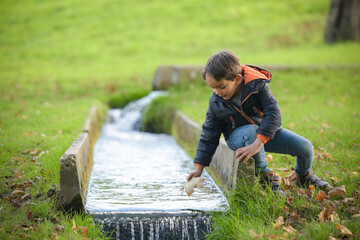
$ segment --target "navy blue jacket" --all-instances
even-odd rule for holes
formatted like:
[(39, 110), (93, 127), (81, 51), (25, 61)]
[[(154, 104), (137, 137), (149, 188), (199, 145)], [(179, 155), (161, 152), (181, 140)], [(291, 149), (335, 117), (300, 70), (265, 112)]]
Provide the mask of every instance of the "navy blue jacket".
[(277, 131), (281, 129), (281, 114), (277, 99), (273, 96), (268, 85), (272, 78), (271, 73), (266, 70), (256, 67), (248, 65), (242, 65), (242, 89), (241, 106), (237, 106), (230, 100), (225, 100), (213, 93), (209, 100), (209, 106), (206, 115), (206, 119), (202, 127), (202, 133), (198, 142), (194, 163), (198, 163), (207, 166), (209, 165), (218, 145), (221, 134), (222, 132), (226, 141), (235, 128), (249, 124), (255, 124), (259, 126), (257, 133), (272, 139), (275, 135)]

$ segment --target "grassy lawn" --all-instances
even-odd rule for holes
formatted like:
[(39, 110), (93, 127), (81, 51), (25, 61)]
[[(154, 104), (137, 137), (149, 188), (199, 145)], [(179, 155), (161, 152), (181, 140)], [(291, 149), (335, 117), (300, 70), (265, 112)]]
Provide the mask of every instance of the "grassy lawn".
[[(336, 65), (360, 63), (360, 44), (348, 42), (331, 45), (323, 44), (323, 35), (330, 1), (268, 1), (262, 0), (254, 2), (234, 1), (193, 1), (187, 0), (174, 2), (162, 1), (114, 1), (110, 0), (87, 2), (66, 0), (55, 2), (42, 0), (36, 1), (18, 1), (2, 0), (0, 4), (0, 109), (0, 239), (24, 238), (37, 239), (68, 239), (97, 238), (99, 231), (91, 222), (89, 217), (78, 214), (68, 215), (55, 210), (52, 193), (59, 188), (59, 159), (81, 130), (91, 106), (96, 105), (103, 109), (120, 104), (123, 100), (142, 95), (150, 91), (153, 74), (159, 65), (204, 64), (210, 54), (223, 48), (229, 48), (237, 53), (244, 64)], [(319, 153), (331, 153), (329, 158), (315, 160), (314, 167), (320, 175), (328, 180), (333, 177), (337, 185), (345, 184), (349, 195), (357, 197), (359, 177), (349, 173), (358, 172), (359, 138), (359, 77), (357, 68), (350, 69), (273, 71), (274, 77), (271, 87), (284, 113), (283, 125), (311, 139)], [(208, 89), (200, 84), (191, 84), (172, 91), (176, 106), (201, 124), (207, 107)], [(280, 201), (267, 218), (254, 218), (252, 222), (259, 222), (254, 229), (256, 233), (274, 234), (283, 229), (267, 230), (278, 216), (284, 214), (279, 207), (284, 203)], [(319, 229), (328, 235), (337, 231), (331, 223), (300, 225), (306, 236), (317, 233)], [(231, 231), (240, 234), (228, 236), (249, 236), (250, 220), (243, 225), (243, 216), (228, 215), (237, 220), (239, 226)], [(294, 160), (275, 155), (270, 165), (275, 168), (291, 166)], [(234, 196), (234, 214), (238, 214), (245, 209), (237, 208), (239, 198)], [(354, 233), (359, 224), (355, 222), (345, 225)], [(316, 219), (321, 203), (315, 202), (317, 206), (311, 215)], [(350, 214), (345, 215), (345, 210), (338, 213), (341, 219), (350, 219)], [(254, 209), (264, 203), (253, 201)]]

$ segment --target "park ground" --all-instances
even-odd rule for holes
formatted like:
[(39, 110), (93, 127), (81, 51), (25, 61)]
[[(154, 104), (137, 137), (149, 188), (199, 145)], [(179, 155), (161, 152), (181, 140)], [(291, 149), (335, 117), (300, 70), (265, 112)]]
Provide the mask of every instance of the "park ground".
[[(59, 158), (78, 136), (93, 104), (105, 110), (109, 107), (122, 106), (124, 102), (150, 92), (152, 78), (157, 67), (161, 65), (203, 65), (211, 54), (223, 48), (231, 49), (238, 54), (243, 64), (262, 65), (289, 65), (292, 69), (272, 71), (273, 79), (270, 85), (273, 94), (278, 98), (283, 115), (283, 126), (297, 132), (312, 141), (315, 147), (314, 167), (316, 174), (336, 187), (345, 186), (346, 193), (333, 196), (315, 189), (302, 189), (285, 183), (287, 198), (277, 198), (258, 186), (248, 188), (245, 183), (229, 196), (231, 208), (226, 217), (213, 216), (217, 229), (209, 239), (333, 239), (348, 238), (359, 239), (360, 179), (359, 173), (360, 137), (360, 89), (360, 44), (355, 42), (342, 42), (327, 46), (323, 40), (329, 6), (329, 1), (240, 1), (179, 1), (175, 2), (142, 0), (134, 2), (104, 0), (85, 3), (81, 1), (15, 1), (5, 0), (0, 2), (0, 149), (0, 239), (98, 239), (100, 232), (89, 217), (81, 214), (65, 214), (55, 208), (55, 194), (59, 187)], [(200, 80), (172, 88), (166, 101), (202, 125), (210, 89)], [(291, 157), (273, 155), (268, 156), (270, 166), (278, 171), (283, 177), (290, 173), (295, 160)]]

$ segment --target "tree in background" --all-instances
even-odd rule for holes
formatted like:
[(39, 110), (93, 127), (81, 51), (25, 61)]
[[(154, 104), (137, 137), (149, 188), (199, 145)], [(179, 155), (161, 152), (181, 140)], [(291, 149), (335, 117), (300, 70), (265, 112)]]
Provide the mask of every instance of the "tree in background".
[(343, 41), (347, 40), (360, 41), (360, 0), (332, 0), (326, 29), (325, 34), (325, 41), (328, 43), (334, 43), (338, 41)]

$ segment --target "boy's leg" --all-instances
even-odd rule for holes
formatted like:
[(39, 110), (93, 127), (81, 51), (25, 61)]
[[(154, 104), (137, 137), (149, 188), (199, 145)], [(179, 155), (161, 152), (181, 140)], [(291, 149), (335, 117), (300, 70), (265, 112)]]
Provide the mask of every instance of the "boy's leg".
[[(228, 139), (227, 142), (227, 146), (231, 149), (235, 151), (239, 148), (241, 148), (252, 144), (256, 139), (257, 135), (256, 130), (259, 127), (255, 125), (245, 125), (235, 129)], [(256, 175), (262, 174), (270, 171), (272, 170), (267, 167), (268, 164), (265, 157), (265, 153), (264, 146), (263, 146), (258, 153), (253, 156), (255, 160), (255, 167)]]
[(308, 185), (312, 184), (322, 189), (327, 189), (330, 185), (325, 181), (321, 180), (311, 171), (314, 153), (313, 147), (312, 143), (303, 137), (292, 132), (286, 129), (280, 129), (276, 134), (274, 138), (270, 140), (264, 145), (265, 151), (270, 152), (285, 154), (296, 156), (296, 160), (295, 173), (297, 174), (296, 179), (298, 185)]
[[(252, 157), (255, 159), (255, 167), (256, 175), (261, 175), (261, 182), (266, 185), (270, 185), (271, 188), (274, 194), (280, 194), (284, 195), (283, 191), (281, 190), (280, 185), (281, 178), (276, 172), (272, 170), (267, 167), (267, 162), (265, 156), (264, 145), (259, 152)], [(255, 125), (245, 125), (234, 130), (234, 131), (231, 135), (227, 141), (227, 144), (229, 148), (235, 151), (239, 148), (247, 146), (253, 143), (256, 139), (257, 135), (256, 130), (259, 127)]]

